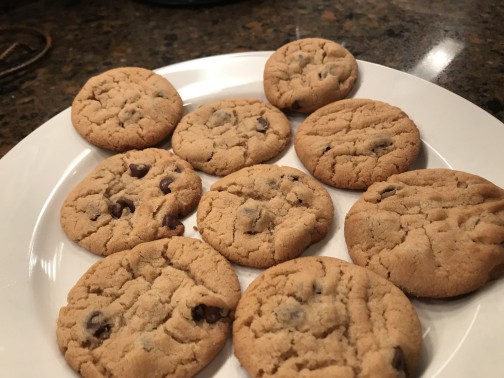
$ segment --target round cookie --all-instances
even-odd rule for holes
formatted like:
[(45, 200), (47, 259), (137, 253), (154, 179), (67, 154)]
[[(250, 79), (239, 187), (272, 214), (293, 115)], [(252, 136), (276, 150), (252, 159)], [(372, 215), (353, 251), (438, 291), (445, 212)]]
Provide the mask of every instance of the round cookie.
[(351, 53), (339, 44), (329, 40), (317, 38), (307, 38), (294, 41), (282, 46), (272, 54), (265, 64), (263, 79), (265, 95), (272, 104), (281, 109), (286, 109), (304, 113), (309, 113), (331, 102), (345, 98), (353, 87), (358, 75), (358, 68), (356, 60)]
[(135, 67), (123, 67), (110, 70), (89, 79), (77, 95), (72, 103), (71, 116), (72, 122), (78, 133), (91, 143), (102, 148), (115, 151), (121, 151), (151, 147), (163, 140), (176, 126), (182, 116), (183, 106), (182, 101), (177, 91), (167, 79), (149, 70)]
[(211, 247), (199, 240), (181, 237), (174, 237), (142, 244), (132, 249), (111, 255), (94, 264), (80, 279), (68, 294), (68, 304), (60, 309), (56, 332), (58, 346), (71, 367), (85, 377), (187, 377), (192, 376), (211, 361), (224, 345), (228, 337), (236, 305), (240, 297), (240, 287), (237, 277), (229, 263)]
[(419, 132), (413, 121), (400, 109), (383, 102), (367, 99), (346, 99), (327, 105), (308, 116), (298, 129), (295, 138), (295, 151), (302, 163), (316, 178), (329, 185), (345, 189), (365, 189), (374, 182), (384, 180), (392, 174), (405, 172), (416, 159), (420, 151), (421, 143)]
[(104, 256), (126, 249), (147, 241), (183, 234), (185, 228), (179, 219), (196, 209), (202, 192), (201, 180), (188, 163), (166, 150), (150, 148), (143, 150), (133, 150), (112, 156), (99, 163), (72, 191), (64, 201), (60, 214), (60, 223), (68, 237), (93, 253)]
[(324, 187), (308, 175), (294, 168), (271, 165), (255, 165), (238, 171), (220, 179), (211, 186), (210, 190), (203, 195), (197, 210), (197, 225), (203, 239), (232, 262), (250, 267), (263, 268), (297, 257), (310, 245), (324, 238), (332, 224), (334, 210), (331, 198)]
[(183, 117), (174, 132), (172, 139), (172, 145), (175, 153), (192, 164), (194, 168), (210, 174), (224, 176), (242, 168), (267, 161), (279, 154), (286, 146), (290, 139), (291, 127), (287, 117), (279, 110), (267, 103), (254, 99), (228, 99), (211, 102), (202, 106)]
[(389, 281), (366, 269), (332, 257), (301, 257), (268, 269), (250, 284), (238, 303), (233, 329), (233, 339), (235, 355), (252, 377), (405, 377), (412, 376), (421, 353), (422, 339), (421, 325), (414, 308), (405, 295)]
[(504, 274), (504, 190), (482, 178), (468, 173), (445, 169), (423, 169), (391, 176), (387, 181), (372, 184), (346, 215), (344, 232), (350, 256), (355, 263), (366, 267), (387, 278), (407, 292), (415, 296), (441, 298), (457, 296), (477, 290), (487, 282)]

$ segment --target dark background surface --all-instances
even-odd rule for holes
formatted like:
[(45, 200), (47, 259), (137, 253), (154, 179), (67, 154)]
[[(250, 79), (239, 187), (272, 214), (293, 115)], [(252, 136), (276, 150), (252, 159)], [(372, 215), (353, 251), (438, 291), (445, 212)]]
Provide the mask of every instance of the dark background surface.
[[(73, 0), (39, 1), (20, 0), (16, 1), (0, 1), (0, 55), (12, 46), (14, 33), (5, 28), (34, 27), (50, 35), (52, 46), (48, 53), (23, 71), (8, 75), (1, 75), (18, 57), (12, 54), (0, 60), (0, 157), (47, 120), (71, 105), (73, 98), (89, 77), (111, 68), (122, 66), (138, 66), (152, 69), (187, 60), (211, 55), (250, 51), (273, 50), (288, 42), (305, 37), (320, 37), (334, 40), (342, 44), (360, 59), (408, 72), (436, 45), (447, 40), (454, 42), (461, 48), (445, 69), (431, 81), (471, 101), (500, 120), (504, 121), (504, 2), (495, 0), (483, 1), (466, 0), (456, 1), (380, 1), (376, 0), (338, 1), (316, 0), (312, 1), (256, 0), (228, 1), (215, 5), (166, 6), (140, 1), (79, 1)], [(26, 56), (31, 52), (17, 46), (16, 52)], [(33, 37), (39, 45), (44, 39)]]

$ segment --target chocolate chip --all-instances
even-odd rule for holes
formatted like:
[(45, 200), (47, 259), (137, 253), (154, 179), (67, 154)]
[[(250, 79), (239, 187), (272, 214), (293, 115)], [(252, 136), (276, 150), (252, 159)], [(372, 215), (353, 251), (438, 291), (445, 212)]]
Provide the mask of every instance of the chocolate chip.
[(257, 118), (257, 122), (258, 122), (256, 126), (256, 130), (260, 132), (266, 132), (266, 131), (269, 127), (269, 123), (267, 119), (266, 119), (261, 116)]
[(322, 293), (322, 289), (316, 282), (312, 284), (312, 288), (314, 293), (316, 294), (320, 294)]
[(201, 304), (192, 309), (192, 315), (193, 319), (197, 322), (201, 321), (204, 319), (207, 323), (211, 324), (215, 323), (222, 318), (221, 309), (217, 307), (212, 306), (208, 306)]
[(122, 212), (123, 208), (117, 203), (114, 204), (109, 206), (109, 213), (115, 218), (119, 218), (122, 214)]
[(222, 318), (221, 313), (221, 309), (217, 307), (214, 307), (210, 306), (205, 308), (205, 318), (207, 322), (211, 324), (215, 323)]
[(115, 218), (120, 218), (122, 215), (124, 209), (127, 208), (129, 209), (131, 213), (135, 213), (135, 208), (134, 204), (131, 200), (125, 199), (121, 199), (116, 202), (116, 203), (109, 206), (109, 211), (111, 215)]
[(392, 365), (396, 370), (406, 372), (406, 362), (403, 350), (400, 346), (396, 346), (395, 348), (394, 346), (394, 355), (392, 361)]
[(197, 322), (201, 321), (204, 317), (204, 310), (206, 306), (204, 305), (197, 305), (196, 307), (192, 309), (192, 316), (193, 320)]
[(289, 178), (291, 181), (295, 181), (293, 182), (299, 181), (299, 177), (297, 176), (289, 176)]
[(167, 92), (163, 90), (160, 90), (155, 93), (155, 97), (162, 98), (169, 98), (169, 94)]
[(174, 179), (168, 177), (161, 180), (159, 185), (160, 189), (164, 194), (168, 194), (171, 193), (171, 189), (169, 187), (170, 184), (173, 183)]
[(390, 197), (396, 193), (396, 189), (392, 187), (388, 187), (390, 188), (387, 188), (380, 193), (381, 199), (381, 200), (386, 198)]
[(168, 214), (166, 214), (163, 219), (162, 224), (163, 226), (167, 227), (171, 230), (174, 230), (179, 226), (183, 224), (176, 218)]
[(109, 324), (101, 311), (93, 311), (89, 316), (88, 320), (86, 322), (86, 329), (95, 337), (102, 340), (106, 339), (110, 336), (110, 332), (112, 327), (111, 324)]
[(297, 100), (293, 102), (291, 106), (291, 109), (296, 111), (297, 110), (301, 109), (301, 105), (300, 104)]
[(297, 302), (293, 303), (287, 303), (283, 302), (278, 305), (273, 311), (276, 316), (278, 322), (294, 326), (298, 326), (304, 324), (306, 317), (306, 313), (301, 304)]
[(296, 55), (297, 61), (300, 67), (302, 68), (306, 66), (310, 61), (309, 57), (304, 54), (305, 53), (299, 52)]
[(318, 75), (320, 80), (322, 80), (326, 78), (329, 74), (330, 72), (326, 70), (326, 71), (319, 72), (319, 74)]
[(330, 148), (332, 147), (328, 146), (324, 149), (323, 153), (326, 153), (330, 151), (332, 149)]
[(89, 289), (89, 293), (92, 293), (100, 296), (104, 293), (103, 292), (102, 288), (98, 287), (90, 287)]
[(129, 165), (129, 167), (131, 172), (131, 176), (138, 178), (141, 178), (145, 176), (148, 172), (150, 168), (150, 165), (144, 164), (133, 164), (133, 163)]
[(265, 182), (266, 185), (271, 188), (277, 188), (278, 186), (278, 182), (274, 180), (270, 179), (267, 179)]
[(252, 219), (256, 220), (260, 215), (260, 209), (256, 208), (255, 208), (244, 207), (240, 209), (242, 210), (244, 215)]
[(182, 169), (180, 167), (176, 166), (175, 171), (175, 172), (180, 173), (182, 172)]
[(372, 152), (376, 154), (381, 155), (385, 153), (388, 148), (389, 147), (393, 144), (391, 140), (387, 139), (379, 139), (373, 144), (372, 148)]
[(116, 202), (120, 203), (124, 208), (127, 207), (128, 207), (131, 213), (133, 213), (135, 212), (135, 208), (134, 203), (130, 200), (127, 199), (123, 199)]
[(234, 112), (230, 110), (226, 109), (218, 109), (211, 115), (208, 121), (208, 125), (211, 127), (221, 126), (227, 124), (225, 123), (230, 123), (234, 124), (236, 119), (234, 116)]

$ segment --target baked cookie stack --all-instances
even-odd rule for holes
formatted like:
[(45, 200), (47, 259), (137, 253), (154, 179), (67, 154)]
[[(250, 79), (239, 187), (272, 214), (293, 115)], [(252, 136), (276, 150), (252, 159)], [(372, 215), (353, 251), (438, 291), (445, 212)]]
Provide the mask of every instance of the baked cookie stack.
[[(481, 177), (447, 169), (410, 170), (421, 150), (420, 132), (412, 119), (397, 106), (373, 99), (353, 97), (359, 76), (357, 61), (347, 49), (334, 41), (308, 37), (279, 47), (265, 63), (263, 82), (266, 101), (254, 98), (227, 98), (206, 103), (184, 115), (182, 101), (176, 89), (165, 78), (142, 68), (118, 68), (89, 79), (72, 104), (72, 124), (89, 143), (117, 153), (99, 163), (69, 194), (61, 208), (61, 227), (69, 238), (83, 248), (103, 258), (90, 268), (72, 289), (57, 321), (57, 342), (68, 363), (85, 377), (185, 377), (194, 375), (218, 355), (232, 330), (235, 356), (252, 377), (413, 377), (422, 351), (422, 327), (410, 297), (448, 298), (472, 292), (504, 273), (504, 191)], [(353, 263), (322, 255), (318, 244), (344, 226), (345, 243)], [(343, 191), (362, 192), (342, 223), (334, 225), (335, 202)], [(240, 288), (236, 266), (262, 270), (248, 287)], [(276, 163), (291, 146), (305, 171)], [(184, 218), (194, 212), (200, 239), (184, 237)], [(296, 131), (288, 117), (294, 112), (305, 116)], [(172, 153), (159, 146), (171, 136)], [(201, 176), (212, 185), (204, 187)]]

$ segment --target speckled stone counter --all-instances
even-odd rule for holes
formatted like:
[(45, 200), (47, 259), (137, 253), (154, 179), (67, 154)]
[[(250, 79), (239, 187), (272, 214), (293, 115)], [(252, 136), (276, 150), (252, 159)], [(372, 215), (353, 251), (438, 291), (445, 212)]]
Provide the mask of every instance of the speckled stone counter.
[[(393, 1), (359, 0), (350, 2), (321, 0), (302, 1), (268, 0), (231, 1), (218, 5), (172, 7), (137, 1), (71, 1), (39, 1), (19, 0), (1, 2), (0, 29), (15, 26), (35, 27), (48, 33), (52, 39), (52, 47), (46, 55), (23, 72), (0, 77), (0, 157), (43, 123), (70, 105), (76, 93), (89, 77), (108, 69), (120, 66), (139, 66), (152, 69), (191, 59), (213, 55), (247, 51), (273, 50), (290, 41), (305, 37), (322, 37), (340, 42), (358, 58), (421, 76), (471, 101), (500, 120), (504, 121), (504, 30), (502, 24), (504, 5), (503, 1), (445, 0), (433, 2), (397, 0)], [(421, 62), (440, 45), (450, 53), (436, 70), (426, 70)], [(0, 54), (10, 47), (5, 40), (0, 46)], [(5, 66), (0, 58), (0, 70)]]

